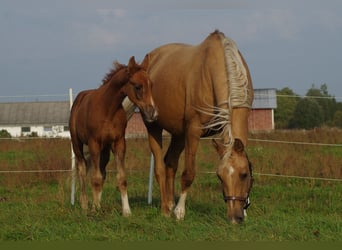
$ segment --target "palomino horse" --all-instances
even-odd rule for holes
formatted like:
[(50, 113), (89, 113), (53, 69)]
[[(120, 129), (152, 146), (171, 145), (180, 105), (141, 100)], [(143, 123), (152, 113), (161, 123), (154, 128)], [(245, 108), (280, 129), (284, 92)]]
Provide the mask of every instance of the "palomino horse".
[[(249, 194), (253, 180), (250, 163), (245, 152), (245, 147), (247, 143), (248, 123), (248, 118), (253, 99), (253, 90), (250, 74), (246, 63), (234, 42), (219, 31), (215, 31), (197, 46), (182, 44), (168, 44), (155, 49), (148, 54), (150, 60), (148, 72), (154, 84), (152, 94), (159, 113), (158, 119), (154, 122), (146, 125), (148, 130), (150, 146), (155, 159), (155, 174), (161, 191), (161, 209), (164, 214), (170, 215), (172, 208), (177, 219), (183, 219), (185, 215), (185, 203), (188, 191), (195, 177), (195, 159), (200, 137), (208, 136), (220, 133), (220, 140), (212, 142), (220, 155), (220, 162), (217, 170), (217, 174), (222, 183), (224, 198), (226, 202), (228, 219), (235, 224), (243, 221), (245, 216), (244, 210), (249, 206)], [(174, 181), (180, 155), (185, 147), (185, 164), (181, 179), (181, 192), (177, 206), (174, 208)], [(167, 130), (172, 136), (170, 144), (164, 159), (162, 155), (162, 129)]]
[(151, 81), (146, 71), (148, 64), (148, 59), (146, 56), (141, 65), (137, 65), (132, 56), (127, 67), (116, 62), (114, 68), (105, 77), (101, 86), (97, 89), (83, 91), (78, 94), (72, 107), (69, 124), (72, 144), (77, 162), (77, 168), (81, 186), (80, 204), (83, 209), (87, 209), (88, 205), (85, 186), (86, 178), (86, 161), (83, 150), (83, 144), (88, 145), (91, 160), (91, 164), (94, 168), (91, 180), (93, 199), (93, 209), (99, 208), (103, 186), (106, 175), (106, 166), (109, 159), (111, 149), (115, 157), (115, 161), (117, 169), (117, 184), (121, 194), (123, 215), (127, 216), (131, 214), (127, 193), (127, 184), (124, 169), (124, 160), (126, 147), (125, 140), (125, 130), (127, 123), (126, 114), (122, 106), (122, 102), (126, 96), (135, 104), (139, 107), (146, 121), (151, 122), (157, 118), (157, 113), (151, 93)]

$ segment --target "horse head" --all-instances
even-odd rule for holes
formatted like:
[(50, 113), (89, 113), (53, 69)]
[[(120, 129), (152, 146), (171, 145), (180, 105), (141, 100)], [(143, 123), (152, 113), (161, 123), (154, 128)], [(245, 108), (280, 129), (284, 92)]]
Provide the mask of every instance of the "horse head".
[(145, 121), (152, 122), (157, 119), (158, 113), (152, 97), (152, 82), (147, 73), (147, 69), (149, 62), (149, 58), (147, 54), (143, 61), (140, 65), (136, 64), (134, 56), (131, 57), (128, 64), (127, 69), (129, 76), (129, 84), (126, 84), (126, 92), (128, 97), (133, 103), (137, 105), (141, 112)]
[(217, 171), (217, 175), (221, 182), (224, 200), (227, 205), (227, 218), (234, 224), (242, 223), (245, 217), (245, 211), (249, 205), (249, 195), (253, 182), (252, 167), (245, 152), (243, 143), (240, 139), (236, 138), (233, 144), (227, 146), (213, 139), (213, 143), (221, 159)]

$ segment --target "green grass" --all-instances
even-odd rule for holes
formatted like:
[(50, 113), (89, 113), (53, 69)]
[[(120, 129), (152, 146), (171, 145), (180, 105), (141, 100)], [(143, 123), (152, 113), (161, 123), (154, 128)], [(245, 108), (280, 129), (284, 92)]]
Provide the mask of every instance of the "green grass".
[[(129, 139), (127, 143), (126, 165), (130, 203), (133, 215), (129, 218), (122, 218), (121, 213), (121, 204), (119, 192), (115, 187), (114, 171), (109, 172), (104, 188), (101, 210), (95, 213), (85, 213), (80, 209), (77, 192), (75, 206), (70, 205), (70, 172), (54, 173), (0, 173), (0, 242), (27, 241), (89, 240), (130, 242), (143, 241), (277, 241), (309, 241), (313, 242), (342, 241), (342, 182), (312, 179), (302, 179), (264, 176), (259, 173), (342, 179), (342, 147), (337, 147), (278, 144), (250, 141), (247, 150), (250, 159), (254, 165), (255, 183), (251, 192), (251, 205), (248, 211), (248, 219), (241, 225), (232, 225), (225, 219), (226, 209), (222, 198), (221, 187), (215, 174), (209, 174), (205, 172), (214, 172), (218, 162), (218, 157), (209, 140), (201, 141), (197, 156), (198, 173), (190, 191), (186, 206), (187, 210), (184, 221), (177, 221), (173, 218), (165, 218), (160, 214), (159, 189), (155, 180), (153, 190), (153, 205), (147, 205), (148, 179), (150, 152), (146, 139)], [(0, 170), (25, 170), (36, 169), (41, 170), (70, 169), (70, 144), (68, 140), (31, 140), (29, 141), (0, 141)], [(291, 140), (313, 142), (342, 144), (342, 130), (316, 130), (314, 131), (277, 131), (270, 133), (249, 135), (254, 138), (291, 141)], [(179, 193), (179, 179), (183, 165), (183, 155), (176, 183), (177, 193)], [(106, 169), (113, 170), (114, 166), (112, 161)], [(91, 193), (88, 185), (89, 198)]]
[(75, 206), (70, 205), (69, 181), (62, 181), (58, 183), (41, 183), (33, 184), (29, 187), (12, 189), (0, 187), (0, 201), (0, 241), (34, 240), (45, 241), (68, 240), (91, 240), (150, 241), (164, 240), (173, 241), (222, 241), (226, 240), (241, 241), (334, 241), (342, 240), (342, 206), (341, 199), (342, 183), (316, 181), (281, 179), (276, 180), (265, 177), (256, 177), (256, 184), (251, 194), (252, 204), (249, 210), (246, 222), (241, 225), (232, 225), (225, 220), (225, 206), (220, 193), (218, 182), (215, 176), (202, 174), (198, 175), (191, 192), (187, 205), (187, 213), (184, 221), (177, 221), (173, 218), (166, 218), (160, 215), (158, 188), (154, 185), (154, 198), (152, 206), (147, 204), (147, 173), (136, 173), (129, 176), (129, 187), (130, 201), (133, 214), (130, 218), (122, 218), (121, 213), (121, 204), (118, 191), (114, 187), (114, 175), (110, 174), (105, 186), (103, 197), (102, 209), (95, 213), (84, 213), (80, 208), (77, 201)]

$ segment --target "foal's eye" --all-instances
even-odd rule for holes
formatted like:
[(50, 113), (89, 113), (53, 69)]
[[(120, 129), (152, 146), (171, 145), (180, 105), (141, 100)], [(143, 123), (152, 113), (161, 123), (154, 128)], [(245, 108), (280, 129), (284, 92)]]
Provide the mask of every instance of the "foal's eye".
[(134, 85), (135, 90), (137, 91), (141, 91), (142, 89), (142, 85)]
[(240, 178), (241, 180), (245, 180), (247, 178), (248, 174), (249, 173), (240, 173)]

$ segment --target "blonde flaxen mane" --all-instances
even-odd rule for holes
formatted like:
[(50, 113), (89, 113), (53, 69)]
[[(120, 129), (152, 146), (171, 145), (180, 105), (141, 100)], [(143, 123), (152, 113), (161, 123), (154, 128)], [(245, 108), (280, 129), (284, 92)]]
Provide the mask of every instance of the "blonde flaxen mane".
[[(217, 33), (220, 36), (225, 55), (225, 62), (227, 77), (227, 83), (228, 99), (226, 102), (228, 108), (215, 107), (201, 108), (201, 112), (208, 114), (216, 113), (213, 119), (203, 128), (211, 130), (221, 131), (221, 138), (223, 138), (223, 144), (227, 146), (232, 146), (234, 141), (231, 125), (231, 117), (232, 109), (235, 108), (242, 107), (251, 108), (253, 96), (249, 88), (249, 82), (247, 70), (237, 47), (234, 41), (227, 37), (222, 33), (216, 30), (213, 34)], [(223, 102), (218, 105), (224, 104)]]

